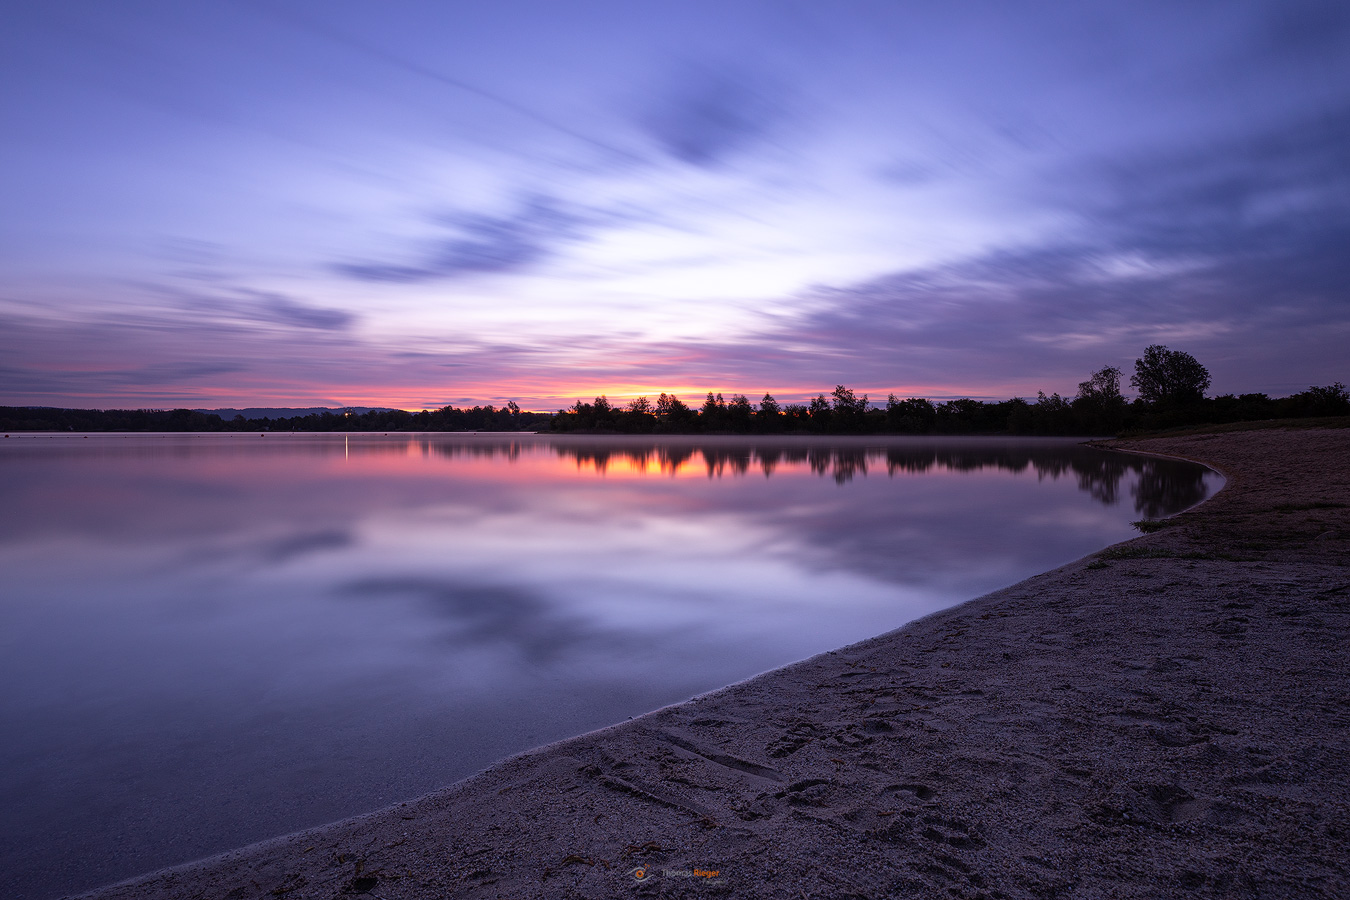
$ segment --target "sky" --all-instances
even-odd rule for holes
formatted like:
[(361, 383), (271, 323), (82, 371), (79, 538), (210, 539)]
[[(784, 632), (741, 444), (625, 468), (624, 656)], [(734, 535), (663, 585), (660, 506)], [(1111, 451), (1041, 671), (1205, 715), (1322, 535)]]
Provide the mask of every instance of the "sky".
[(0, 68), (0, 404), (87, 407), (387, 406), (414, 409), (507, 402), (548, 411), (603, 393), (617, 400), (672, 391), (695, 403), (709, 390), (796, 401), (844, 383), (860, 394), (995, 399), (1075, 392), (1078, 383), (1106, 364), (1126, 371), (1151, 343), (1191, 353), (1212, 371), (1212, 393), (1289, 393), (1350, 378), (1350, 13), (1344, 0), (1060, 2), (680, 1), (216, 0), (6, 2)]

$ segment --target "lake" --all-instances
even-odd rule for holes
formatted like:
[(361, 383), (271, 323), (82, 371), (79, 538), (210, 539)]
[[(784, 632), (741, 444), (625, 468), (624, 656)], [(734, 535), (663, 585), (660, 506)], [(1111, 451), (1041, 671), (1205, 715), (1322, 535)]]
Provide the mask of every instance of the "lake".
[(0, 673), (0, 856), (8, 896), (41, 900), (390, 804), (453, 782), (513, 753), (615, 722), (875, 634), (1062, 564), (1134, 535), (1132, 520), (1168, 515), (1201, 501), (1223, 483), (1219, 475), (1193, 464), (1108, 453), (1055, 438), (648, 438), (515, 434), (182, 434), (16, 435), (0, 440)]

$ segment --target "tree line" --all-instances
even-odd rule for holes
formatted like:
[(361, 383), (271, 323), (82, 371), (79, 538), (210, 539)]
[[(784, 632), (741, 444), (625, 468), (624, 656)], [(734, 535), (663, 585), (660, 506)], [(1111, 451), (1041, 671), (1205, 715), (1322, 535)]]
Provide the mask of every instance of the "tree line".
[(673, 394), (637, 398), (624, 405), (613, 404), (603, 395), (552, 414), (524, 411), (513, 401), (500, 408), (489, 405), (460, 409), (453, 406), (417, 412), (398, 410), (312, 414), (287, 418), (231, 419), (191, 410), (77, 410), (25, 407), (0, 407), (0, 429), (7, 431), (151, 431), (184, 432), (238, 431), (397, 432), (534, 431), (645, 434), (927, 434), (1100, 435), (1242, 421), (1350, 415), (1350, 394), (1340, 382), (1273, 399), (1262, 393), (1205, 397), (1212, 380), (1207, 369), (1188, 353), (1153, 344), (1137, 360), (1129, 382), (1138, 394), (1132, 402), (1121, 394), (1122, 370), (1106, 365), (1081, 382), (1073, 398), (1040, 392), (1034, 401), (1017, 397), (993, 403), (964, 398), (935, 402), (925, 398), (888, 396), (884, 407), (840, 384), (806, 403), (780, 403), (768, 392), (756, 403), (744, 395), (709, 392), (699, 407), (690, 406)]
[(768, 392), (757, 404), (739, 393), (729, 399), (710, 391), (699, 408), (690, 407), (673, 394), (661, 393), (655, 402), (641, 396), (623, 406), (612, 405), (603, 394), (590, 403), (578, 401), (552, 418), (551, 431), (562, 432), (659, 434), (666, 433), (749, 434), (913, 434), (1108, 435), (1131, 431), (1149, 431), (1189, 425), (1270, 419), (1350, 415), (1350, 395), (1342, 383), (1308, 389), (1284, 398), (1272, 398), (1263, 393), (1205, 397), (1212, 380), (1207, 369), (1188, 353), (1153, 344), (1136, 361), (1130, 383), (1139, 395), (1131, 402), (1121, 394), (1122, 370), (1108, 365), (1089, 375), (1072, 398), (1040, 392), (1034, 402), (1017, 397), (995, 403), (964, 398), (935, 402), (925, 398), (888, 396), (884, 408), (842, 384), (804, 404), (781, 404)]
[(372, 410), (364, 413), (346, 412), (326, 412), (301, 416), (246, 419), (239, 414), (227, 421), (217, 414), (184, 409), (167, 410), (85, 410), (36, 407), (0, 407), (0, 429), (7, 431), (146, 432), (249, 432), (272, 431), (337, 432), (399, 432), (546, 431), (553, 418), (552, 414), (523, 411), (512, 401), (502, 408), (487, 405), (461, 409), (452, 406), (416, 412), (400, 410)]

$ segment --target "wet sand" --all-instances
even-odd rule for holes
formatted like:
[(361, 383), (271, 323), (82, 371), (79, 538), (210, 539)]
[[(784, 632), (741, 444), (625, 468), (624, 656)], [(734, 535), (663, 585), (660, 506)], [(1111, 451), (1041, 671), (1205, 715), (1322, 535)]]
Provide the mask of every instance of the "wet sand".
[(1350, 429), (1252, 431), (1127, 442), (1112, 446), (1203, 461), (1229, 476), (1226, 490), (1148, 535), (880, 636), (610, 728), (514, 757), (467, 781), (396, 807), (150, 875), (87, 895), (100, 898), (544, 898), (640, 896), (823, 897), (1347, 897), (1350, 889)]

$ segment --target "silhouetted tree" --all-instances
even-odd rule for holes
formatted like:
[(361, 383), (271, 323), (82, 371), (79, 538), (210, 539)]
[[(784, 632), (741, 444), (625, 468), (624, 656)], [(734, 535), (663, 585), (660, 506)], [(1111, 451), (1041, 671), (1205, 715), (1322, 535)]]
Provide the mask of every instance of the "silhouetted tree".
[(1131, 385), (1139, 392), (1140, 399), (1150, 404), (1179, 405), (1198, 402), (1204, 399), (1204, 392), (1210, 386), (1211, 380), (1208, 370), (1188, 353), (1170, 350), (1162, 345), (1151, 345), (1145, 351), (1143, 357), (1135, 361), (1135, 373), (1130, 380)]
[(783, 423), (782, 409), (772, 395), (766, 392), (760, 403), (755, 415), (755, 424), (757, 429), (764, 432), (776, 432), (782, 429)]
[(1034, 420), (1031, 406), (1022, 397), (1013, 397), (1003, 405), (1007, 408), (1006, 426), (1008, 433), (1021, 435), (1031, 433), (1034, 429)]
[(1309, 416), (1334, 416), (1350, 414), (1350, 394), (1343, 383), (1337, 381), (1331, 385), (1321, 387), (1313, 386), (1288, 398), (1291, 406), (1295, 407), (1296, 415)]
[(726, 406), (725, 414), (727, 426), (732, 430), (739, 433), (744, 433), (750, 430), (751, 420), (754, 410), (748, 399), (744, 395), (734, 394), (730, 402)]
[(1096, 434), (1115, 434), (1123, 425), (1127, 404), (1120, 391), (1121, 370), (1112, 366), (1106, 366), (1092, 374), (1089, 380), (1079, 383), (1077, 396), (1072, 404), (1079, 421), (1080, 430)]
[(715, 394), (710, 390), (699, 412), (701, 425), (705, 431), (721, 430), (724, 426), (726, 404), (720, 392)]
[(656, 405), (656, 413), (659, 428), (665, 431), (683, 431), (692, 428), (695, 418), (694, 412), (674, 394), (667, 394), (663, 392), (659, 395)]
[(784, 407), (784, 418), (790, 430), (804, 430), (808, 428), (810, 423), (810, 410), (807, 405), (799, 404), (789, 404)]
[(1046, 396), (1043, 391), (1038, 391), (1037, 402), (1031, 406), (1033, 431), (1038, 434), (1060, 435), (1073, 433), (1075, 425), (1072, 404), (1056, 393)]
[[(615, 428), (614, 411), (605, 396), (601, 395), (591, 404), (586, 404), (579, 400), (569, 410), (561, 411), (553, 423), (554, 430), (564, 431), (583, 430), (609, 430)], [(466, 417), (475, 411), (469, 410), (464, 412)], [(454, 430), (463, 430), (462, 426)]]
[(832, 420), (835, 428), (845, 431), (863, 431), (867, 406), (867, 395), (857, 398), (852, 390), (840, 384), (832, 391)]
[(629, 433), (650, 433), (656, 428), (657, 420), (653, 406), (646, 396), (639, 396), (628, 403), (623, 413), (617, 417), (619, 430)]
[(829, 401), (821, 394), (809, 403), (808, 412), (811, 431), (822, 432), (829, 430), (831, 423), (831, 407)]
[(975, 433), (1002, 429), (1004, 423), (1000, 422), (996, 427), (982, 415), (985, 405), (971, 398), (957, 398), (936, 406), (937, 418), (937, 430), (943, 433)]
[(936, 409), (929, 400), (918, 398), (911, 398), (901, 401), (893, 393), (888, 395), (886, 411), (886, 420), (889, 428), (904, 433), (918, 434), (931, 432), (937, 417)]

